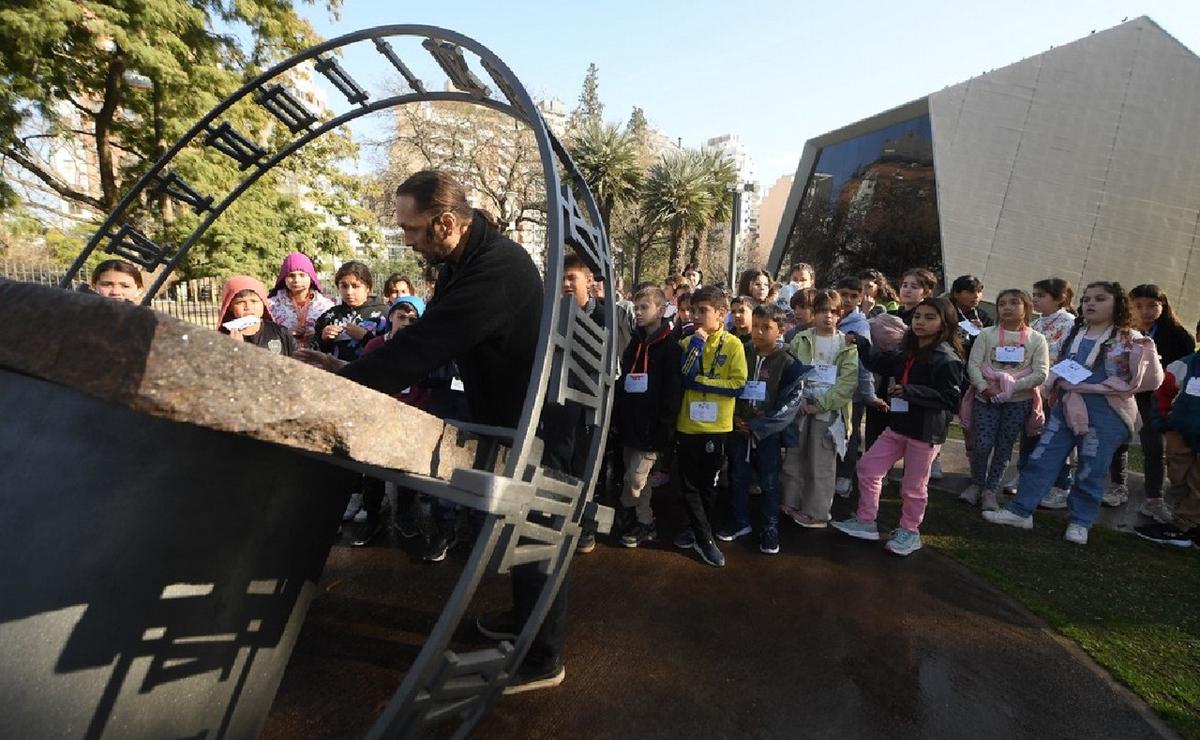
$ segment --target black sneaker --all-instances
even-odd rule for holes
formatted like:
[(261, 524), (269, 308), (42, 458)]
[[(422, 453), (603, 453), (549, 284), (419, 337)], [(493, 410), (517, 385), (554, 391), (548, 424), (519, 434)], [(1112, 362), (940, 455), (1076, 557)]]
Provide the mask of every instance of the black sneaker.
[(654, 522), (648, 524), (644, 524), (639, 522), (630, 528), (621, 538), (622, 545), (628, 548), (637, 548), (641, 543), (651, 541), (657, 538), (656, 526)]
[(452, 536), (439, 532), (435, 532), (426, 544), (426, 546), (420, 556), (421, 560), (427, 562), (440, 562), (444, 560), (449, 550), (455, 543)]
[(500, 611), (483, 614), (476, 618), (476, 629), (484, 636), (494, 640), (516, 640), (520, 627), (517, 623), (514, 614), (510, 611)]
[(723, 567), (725, 564), (725, 558), (713, 540), (710, 539), (704, 540), (697, 539), (693, 547), (705, 563), (715, 567)]
[(383, 530), (384, 524), (383, 517), (379, 514), (368, 514), (366, 521), (356, 524), (352, 541), (352, 546), (359, 547), (366, 546)]
[(402, 515), (397, 517), (395, 524), (395, 528), (400, 537), (407, 539), (412, 539), (422, 534), (419, 520), (415, 516), (409, 515)]
[(1195, 539), (1200, 535), (1200, 528), (1195, 528), (1186, 532), (1173, 525), (1155, 523), (1134, 528), (1135, 534), (1144, 539), (1160, 544), (1167, 545), (1184, 549), (1192, 547)]
[(523, 667), (519, 669), (503, 691), (503, 695), (511, 695), (540, 689), (556, 687), (562, 683), (565, 678), (565, 666), (561, 664), (547, 671), (534, 671), (528, 670)]
[(759, 548), (761, 553), (768, 554), (776, 554), (780, 551), (779, 542), (779, 534), (777, 528), (771, 527), (764, 529), (761, 535)]
[(579, 553), (590, 553), (595, 549), (596, 543), (596, 538), (594, 533), (589, 531), (582, 531), (578, 540), (576, 550)]

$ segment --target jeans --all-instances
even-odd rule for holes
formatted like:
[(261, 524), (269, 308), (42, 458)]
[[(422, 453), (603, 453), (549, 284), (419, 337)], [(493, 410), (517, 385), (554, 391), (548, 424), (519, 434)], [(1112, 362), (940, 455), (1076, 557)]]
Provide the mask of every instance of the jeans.
[[(752, 469), (757, 475), (761, 492), (760, 502), (764, 529), (777, 529), (780, 503), (780, 478), (781, 457), (780, 434), (773, 434), (756, 442), (754, 447), (750, 449), (748, 438), (733, 432), (728, 445), (731, 485), (731, 495), (735, 529), (739, 530), (750, 525), (749, 502), (749, 489)], [(746, 455), (749, 448), (749, 461)]]
[[(1022, 436), (1020, 440), (1017, 467), (1019, 472), (1023, 473), (1030, 455), (1037, 445), (1041, 438), (1040, 436)], [(1065, 490), (1070, 490), (1072, 483), (1072, 477), (1069, 462), (1064, 461), (1052, 486)]]
[(680, 479), (679, 484), (683, 504), (694, 534), (698, 541), (711, 541), (713, 537), (711, 523), (716, 494), (716, 482), (722, 466), (727, 433), (701, 434), (678, 433), (677, 438), (677, 465)]
[(861, 455), (863, 442), (863, 423), (866, 410), (865, 402), (855, 401), (852, 405), (852, 410), (850, 434), (847, 444), (845, 456), (837, 462), (836, 477), (851, 479), (855, 476), (858, 461)]
[(1060, 404), (1052, 410), (1038, 444), (1032, 452), (1021, 475), (1017, 494), (1007, 508), (1020, 516), (1030, 516), (1059, 474), (1071, 450), (1078, 448), (1079, 462), (1075, 484), (1070, 490), (1068, 505), (1070, 522), (1090, 529), (1100, 509), (1101, 500), (1106, 488), (1111, 460), (1118, 447), (1128, 442), (1129, 431), (1115, 411), (1097, 404), (1088, 406), (1089, 428), (1086, 434), (1076, 437), (1067, 424)]
[(901, 435), (887, 428), (865, 454), (858, 464), (859, 502), (856, 518), (867, 523), (876, 520), (883, 480), (897, 460), (904, 459), (904, 473), (901, 485), (902, 509), (900, 527), (915, 533), (923, 520), (928, 498), (927, 488), (932, 463), (942, 446)]

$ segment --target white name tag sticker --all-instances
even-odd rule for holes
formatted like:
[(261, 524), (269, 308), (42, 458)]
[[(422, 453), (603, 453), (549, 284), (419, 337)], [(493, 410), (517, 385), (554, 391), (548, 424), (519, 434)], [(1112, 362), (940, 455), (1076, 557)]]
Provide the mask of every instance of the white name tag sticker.
[(1185, 387), (1185, 393), (1188, 395), (1200, 397), (1200, 378), (1190, 378)]
[(1024, 361), (1025, 357), (1025, 348), (1022, 346), (999, 346), (995, 348), (996, 359), (998, 362), (1011, 363), (1020, 363)]
[(974, 337), (980, 334), (981, 329), (972, 322), (965, 319), (959, 322), (958, 326), (971, 337)]
[(1055, 365), (1051, 369), (1057, 376), (1072, 384), (1078, 384), (1084, 382), (1092, 375), (1092, 371), (1073, 360), (1065, 360)]
[(765, 381), (747, 381), (747, 382), (738, 398), (743, 400), (754, 401), (765, 401), (767, 390)]
[(228, 321), (222, 325), (227, 331), (238, 331), (246, 329), (260, 323), (261, 319), (255, 316), (246, 316)]
[(909, 402), (902, 398), (894, 397), (890, 399), (890, 411), (893, 413), (904, 413), (909, 411)]
[(716, 402), (704, 402), (691, 402), (689, 405), (689, 417), (691, 421), (698, 422), (716, 422), (718, 411)]
[(463, 392), (466, 389), (461, 379), (457, 377), (453, 377), (450, 384), (450, 389), (453, 391)]
[(816, 364), (808, 374), (807, 379), (820, 384), (833, 385), (837, 379), (837, 369), (835, 365), (825, 364)]
[(624, 379), (624, 390), (629, 393), (646, 393), (648, 389), (648, 373), (627, 373)]

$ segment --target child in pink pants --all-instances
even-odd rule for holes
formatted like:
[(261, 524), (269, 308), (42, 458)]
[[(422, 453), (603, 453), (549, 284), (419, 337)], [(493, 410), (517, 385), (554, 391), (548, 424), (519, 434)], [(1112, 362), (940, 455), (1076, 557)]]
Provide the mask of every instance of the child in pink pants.
[[(911, 324), (898, 350), (886, 353), (875, 353), (865, 359), (868, 369), (894, 380), (887, 403), (887, 428), (858, 462), (859, 504), (855, 517), (831, 524), (839, 531), (860, 539), (877, 541), (881, 538), (876, 522), (883, 479), (896, 461), (904, 459), (904, 474), (901, 485), (902, 511), (899, 527), (893, 531), (885, 547), (894, 554), (906, 556), (921, 548), (919, 529), (927, 504), (927, 487), (932, 463), (945, 440), (949, 424), (960, 401), (965, 372), (955, 310), (950, 302), (942, 298), (925, 298), (914, 310)], [(860, 355), (866, 356), (870, 350), (860, 345)]]

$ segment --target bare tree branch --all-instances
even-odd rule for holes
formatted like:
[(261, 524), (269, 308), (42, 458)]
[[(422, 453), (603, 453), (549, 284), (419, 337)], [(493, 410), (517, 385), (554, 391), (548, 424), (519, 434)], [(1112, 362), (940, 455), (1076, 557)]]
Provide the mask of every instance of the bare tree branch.
[(106, 210), (101, 200), (74, 189), (63, 183), (47, 170), (41, 167), (29, 158), (9, 147), (4, 147), (0, 149), (0, 154), (12, 160), (23, 169), (46, 184), (52, 191), (64, 198), (88, 205), (100, 211)]

